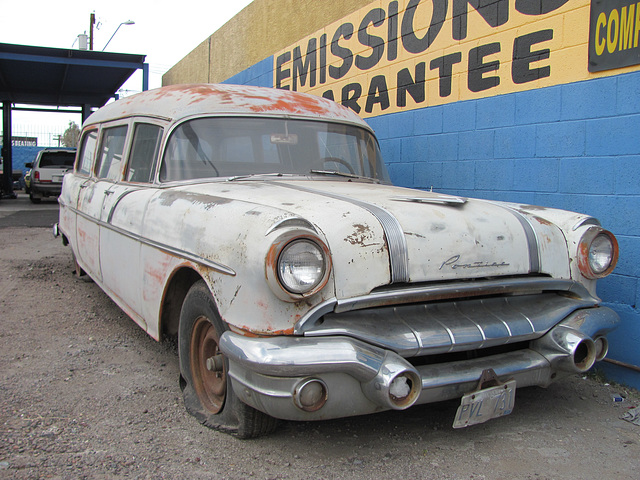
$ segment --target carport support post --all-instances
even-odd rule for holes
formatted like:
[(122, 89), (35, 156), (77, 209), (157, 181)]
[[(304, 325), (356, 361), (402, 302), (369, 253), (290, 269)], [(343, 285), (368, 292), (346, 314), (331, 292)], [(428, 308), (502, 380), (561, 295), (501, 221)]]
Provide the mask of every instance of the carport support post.
[(2, 186), (3, 194), (2, 198), (17, 198), (13, 192), (13, 175), (11, 135), (12, 130), (11, 121), (11, 103), (6, 101), (3, 104), (3, 136), (2, 151), (3, 167)]
[(142, 87), (143, 91), (147, 91), (149, 88), (149, 65), (148, 63), (144, 63), (142, 68), (143, 72), (143, 83)]

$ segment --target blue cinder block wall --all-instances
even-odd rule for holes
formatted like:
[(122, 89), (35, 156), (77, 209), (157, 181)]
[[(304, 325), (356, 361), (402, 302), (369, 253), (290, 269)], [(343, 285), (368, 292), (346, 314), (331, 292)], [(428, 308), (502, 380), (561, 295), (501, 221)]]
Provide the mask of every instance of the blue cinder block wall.
[[(640, 172), (640, 71), (605, 78), (379, 116), (367, 119), (379, 138), (382, 151), (394, 184), (421, 189), (433, 189), (444, 193), (564, 209), (593, 215), (618, 238), (620, 248), (620, 260), (614, 273), (598, 283), (598, 295), (621, 316), (621, 325), (610, 337), (610, 358), (636, 366), (640, 365)], [(226, 80), (226, 83), (273, 87), (273, 56)], [(640, 390), (640, 372), (602, 362), (601, 367), (610, 378)]]

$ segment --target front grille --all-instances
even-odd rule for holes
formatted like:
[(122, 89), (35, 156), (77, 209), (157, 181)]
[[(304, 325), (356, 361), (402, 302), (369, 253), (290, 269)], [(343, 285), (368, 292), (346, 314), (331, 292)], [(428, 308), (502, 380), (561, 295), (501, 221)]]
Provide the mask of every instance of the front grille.
[(442, 354), (418, 356), (406, 359), (415, 367), (470, 360), (508, 353), (525, 349), (529, 347), (529, 342), (525, 341), (481, 349)]
[(345, 335), (391, 350), (406, 358), (470, 352), (529, 341), (538, 338), (577, 309), (592, 306), (594, 300), (574, 298), (558, 293), (547, 292), (535, 294), (460, 299), (369, 308), (325, 315), (304, 332), (305, 336)]

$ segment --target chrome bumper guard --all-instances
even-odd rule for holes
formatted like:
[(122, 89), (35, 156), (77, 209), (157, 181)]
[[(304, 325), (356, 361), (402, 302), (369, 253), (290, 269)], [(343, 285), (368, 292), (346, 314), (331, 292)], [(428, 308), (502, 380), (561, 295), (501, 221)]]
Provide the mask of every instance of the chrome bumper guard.
[[(274, 417), (289, 420), (318, 420), (358, 415), (393, 409), (403, 410), (414, 404), (422, 404), (458, 398), (475, 389), (484, 370), (493, 369), (500, 380), (515, 379), (518, 386), (546, 386), (563, 374), (584, 372), (606, 355), (607, 347), (605, 335), (619, 323), (618, 315), (607, 307), (594, 307), (575, 311), (541, 337), (530, 342), (528, 348), (481, 358), (415, 367), (397, 353), (346, 336), (251, 338), (225, 331), (220, 340), (220, 348), (229, 360), (229, 372), (235, 392), (242, 401)], [(302, 388), (315, 381), (315, 393), (301, 393)], [(313, 408), (305, 408), (305, 395), (314, 397)]]

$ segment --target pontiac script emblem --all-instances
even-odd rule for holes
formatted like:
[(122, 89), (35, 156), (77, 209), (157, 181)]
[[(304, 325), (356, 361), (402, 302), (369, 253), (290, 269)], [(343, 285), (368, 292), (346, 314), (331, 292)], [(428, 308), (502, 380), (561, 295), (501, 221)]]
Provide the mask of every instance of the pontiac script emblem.
[(470, 263), (457, 263), (460, 259), (460, 255), (456, 255), (444, 261), (438, 270), (442, 270), (445, 266), (448, 266), (455, 270), (460, 268), (465, 269), (487, 268), (500, 267), (505, 267), (511, 265), (503, 261), (502, 263), (493, 262), (492, 263), (486, 262), (481, 262), (481, 261)]

